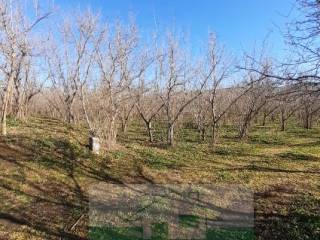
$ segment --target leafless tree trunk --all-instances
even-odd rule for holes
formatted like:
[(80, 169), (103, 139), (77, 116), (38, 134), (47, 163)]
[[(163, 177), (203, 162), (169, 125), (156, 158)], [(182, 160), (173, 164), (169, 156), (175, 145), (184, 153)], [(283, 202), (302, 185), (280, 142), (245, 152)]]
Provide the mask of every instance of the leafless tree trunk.
[[(251, 122), (258, 114), (265, 105), (273, 92), (273, 88), (272, 84), (269, 79), (259, 75), (257, 76), (249, 75), (250, 80), (248, 84), (251, 85), (250, 91), (249, 91), (245, 98), (245, 102), (243, 104), (243, 109), (239, 110), (243, 112), (239, 127), (239, 138), (241, 139), (247, 136), (249, 126), (250, 126)], [(268, 64), (264, 66), (264, 71), (268, 71), (269, 67)]]
[[(193, 59), (179, 46), (180, 40), (170, 35), (167, 40), (167, 47), (162, 56), (158, 61), (159, 78), (164, 81), (165, 88), (163, 90), (161, 97), (163, 104), (166, 117), (167, 127), (167, 141), (170, 146), (174, 146), (174, 131), (176, 122), (187, 107), (201, 95), (210, 76), (212, 75), (213, 70), (211, 67), (208, 72), (206, 71), (201, 72), (201, 64), (197, 66), (191, 63)], [(184, 90), (189, 89), (189, 92)]]
[[(154, 132), (153, 126), (152, 122), (153, 124), (154, 119), (159, 112), (163, 107), (163, 105), (161, 105), (154, 109), (153, 107), (156, 107), (153, 105), (146, 106), (149, 108), (148, 112), (142, 108), (141, 99), (137, 104), (137, 109), (146, 127), (150, 143), (154, 141), (153, 131)], [(147, 102), (148, 105), (148, 103), (150, 104), (152, 102)]]
[[(132, 92), (131, 92), (136, 81), (141, 78), (150, 65), (149, 53), (143, 49), (141, 49), (138, 43), (138, 34), (136, 26), (133, 24), (125, 28), (118, 23), (116, 26), (115, 33), (104, 37), (96, 52), (96, 56), (97, 66), (99, 70), (99, 82), (105, 102), (104, 111), (106, 111), (106, 116), (104, 122), (105, 126), (100, 126), (100, 132), (104, 130), (105, 139), (110, 147), (116, 143), (117, 129), (117, 121), (119, 118), (121, 113), (121, 109), (127, 102), (132, 100)], [(130, 114), (133, 109), (134, 105), (129, 103), (131, 106)], [(129, 115), (126, 115), (124, 120), (129, 117)]]
[(7, 118), (8, 110), (12, 101), (14, 91), (15, 83), (19, 80), (22, 68), (25, 63), (27, 57), (30, 57), (35, 46), (33, 41), (31, 38), (31, 33), (34, 27), (40, 23), (44, 19), (48, 17), (50, 13), (45, 14), (41, 16), (38, 15), (34, 21), (29, 21), (26, 17), (24, 12), (19, 6), (19, 1), (9, 1), (11, 2), (0, 0), (0, 34), (2, 41), (0, 44), (0, 55), (4, 62), (0, 64), (0, 69), (5, 77), (5, 84), (1, 109), (1, 131), (2, 135), (7, 135)]
[(138, 100), (138, 98), (132, 90), (132, 93), (129, 93), (129, 97), (128, 101), (124, 102), (120, 108), (120, 109), (121, 115), (120, 113), (121, 129), (122, 133), (126, 133), (128, 127), (129, 121)]
[(263, 112), (262, 121), (261, 125), (264, 126), (266, 125), (266, 121), (268, 117), (274, 113), (279, 107), (279, 106), (274, 104), (274, 103), (275, 102), (270, 99), (266, 104), (263, 109)]
[(76, 97), (80, 95), (81, 89), (86, 83), (90, 74), (97, 42), (100, 42), (100, 33), (98, 33), (98, 17), (88, 11), (84, 13), (76, 15), (76, 19), (75, 23), (70, 23), (68, 20), (64, 20), (60, 33), (61, 33), (61, 39), (52, 39), (51, 48), (48, 52), (48, 63), (50, 72), (50, 76), (54, 87), (59, 95), (60, 102), (56, 108), (62, 108), (65, 113), (65, 118), (68, 123), (74, 122), (75, 117), (73, 111), (73, 107)]

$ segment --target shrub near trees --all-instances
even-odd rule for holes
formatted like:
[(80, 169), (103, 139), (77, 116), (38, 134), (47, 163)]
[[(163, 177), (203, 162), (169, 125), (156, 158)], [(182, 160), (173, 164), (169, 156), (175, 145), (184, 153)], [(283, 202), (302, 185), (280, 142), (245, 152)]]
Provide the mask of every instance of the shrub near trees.
[[(285, 130), (288, 119), (293, 118), (300, 120), (304, 128), (311, 128), (313, 123), (319, 118), (320, 85), (316, 67), (298, 72), (296, 70), (302, 68), (304, 57), (295, 61), (295, 71), (290, 71), (286, 64), (276, 66), (267, 58), (256, 59), (248, 58), (243, 64), (229, 59), (223, 48), (221, 48), (214, 34), (210, 33), (201, 53), (193, 53), (184, 36), (171, 31), (160, 37), (156, 34), (150, 34), (150, 41), (142, 37), (137, 26), (133, 21), (126, 25), (118, 21), (106, 23), (102, 21), (98, 14), (90, 11), (78, 12), (71, 18), (65, 17), (52, 23), (51, 17), (60, 19), (56, 11), (40, 11), (40, 7), (36, 5), (33, 20), (28, 18), (25, 10), (21, 8), (18, 1), (1, 1), (0, 10), (1, 130), (3, 136), (7, 134), (6, 124), (8, 115), (25, 120), (32, 115), (43, 115), (63, 120), (70, 124), (86, 124), (92, 134), (100, 137), (106, 146), (111, 148), (116, 142), (118, 131), (126, 132), (132, 120), (141, 121), (144, 126), (150, 142), (156, 141), (154, 134), (157, 122), (162, 122), (166, 132), (167, 143), (173, 146), (175, 142), (175, 133), (179, 123), (187, 121), (186, 115), (190, 114), (200, 135), (199, 141), (205, 141), (206, 135), (210, 136), (212, 145), (218, 141), (219, 130), (225, 122), (237, 127), (239, 138), (244, 138), (249, 132), (251, 126), (257, 121), (264, 125), (270, 120), (279, 119), (281, 130)], [(312, 42), (303, 42), (299, 36), (304, 31), (303, 24), (315, 27), (307, 28), (310, 32), (306, 37), (315, 41), (318, 36), (315, 28), (319, 22), (317, 16), (318, 9), (311, 8), (318, 1), (300, 1), (302, 7), (310, 11), (305, 22), (292, 23), (300, 27), (295, 32), (289, 31), (288, 38), (293, 46), (299, 46), (302, 52), (299, 56), (310, 55), (307, 67), (316, 66), (318, 55), (314, 53)], [(36, 34), (39, 29), (44, 29), (47, 34)], [(58, 29), (53, 32), (48, 29)]]

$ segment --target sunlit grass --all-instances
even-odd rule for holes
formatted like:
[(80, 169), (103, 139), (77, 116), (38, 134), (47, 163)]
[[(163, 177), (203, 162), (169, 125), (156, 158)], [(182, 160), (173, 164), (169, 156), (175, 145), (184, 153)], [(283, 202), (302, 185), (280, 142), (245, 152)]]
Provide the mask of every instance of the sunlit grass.
[[(220, 129), (220, 137), (216, 146), (211, 146), (209, 136), (204, 142), (200, 141), (199, 132), (191, 128), (176, 130), (176, 146), (172, 148), (165, 145), (165, 129), (160, 129), (155, 135), (156, 143), (149, 144), (143, 125), (136, 123), (126, 133), (119, 136), (119, 148), (96, 156), (91, 154), (87, 148), (88, 130), (80, 126), (70, 126), (58, 120), (39, 118), (34, 118), (27, 122), (9, 121), (9, 134), (7, 138), (2, 138), (0, 144), (0, 169), (2, 173), (0, 177), (0, 201), (5, 203), (0, 206), (0, 212), (9, 213), (19, 217), (23, 212), (30, 224), (23, 232), (23, 236), (42, 237), (43, 233), (40, 229), (32, 230), (37, 218), (42, 219), (45, 226), (57, 232), (73, 223), (88, 209), (86, 191), (89, 186), (100, 181), (116, 183), (207, 183), (211, 184), (218, 183), (242, 184), (250, 188), (258, 194), (278, 186), (288, 186), (293, 189), (290, 194), (278, 189), (272, 198), (265, 196), (257, 200), (257, 209), (266, 214), (277, 201), (288, 201), (274, 208), (275, 212), (283, 214), (302, 212), (309, 219), (311, 206), (309, 202), (316, 202), (320, 197), (319, 189), (320, 163), (320, 127), (307, 130), (293, 124), (288, 126), (286, 132), (280, 132), (277, 125), (263, 127), (255, 126), (247, 138), (241, 141), (236, 138), (237, 132), (234, 127), (227, 126)], [(310, 198), (299, 198), (298, 207), (294, 210), (290, 209), (290, 201), (297, 202), (290, 195), (296, 197), (307, 194)], [(85, 222), (81, 222), (77, 233), (83, 236), (87, 234)], [(293, 227), (292, 236), (300, 235), (299, 231)], [(318, 226), (316, 221), (309, 231), (313, 231)], [(13, 226), (11, 231), (20, 232), (20, 228)], [(296, 220), (296, 225), (299, 230), (301, 219)], [(283, 230), (288, 227), (276, 225)], [(6, 229), (0, 229), (0, 234), (6, 231)]]

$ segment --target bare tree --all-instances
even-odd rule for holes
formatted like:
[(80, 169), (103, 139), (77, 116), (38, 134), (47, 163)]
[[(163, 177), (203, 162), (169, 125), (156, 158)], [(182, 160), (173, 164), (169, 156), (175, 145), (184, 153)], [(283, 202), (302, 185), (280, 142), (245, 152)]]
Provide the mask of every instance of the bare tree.
[[(320, 58), (320, 52), (319, 45), (320, 33), (319, 29), (320, 23), (320, 2), (317, 0), (297, 0), (297, 9), (299, 13), (296, 18), (287, 24), (287, 28), (285, 31), (285, 35), (289, 48), (290, 53), (288, 58), (277, 65), (278, 71), (263, 73), (259, 67), (252, 67), (248, 70), (264, 75), (267, 77), (272, 78), (282, 83), (287, 83), (295, 85), (299, 84), (302, 86), (305, 84), (312, 84), (314, 87), (309, 89), (308, 94), (319, 94), (320, 90), (320, 78), (319, 74)], [(263, 63), (256, 60), (257, 65), (263, 65)], [(287, 74), (276, 74), (276, 72), (281, 73), (285, 72)]]
[(302, 106), (298, 103), (297, 98), (286, 95), (285, 96), (279, 99), (278, 100), (278, 104), (280, 113), (281, 131), (285, 131), (285, 125), (288, 119), (290, 119), (297, 111)]
[(20, 8), (19, 1), (9, 1), (0, 0), (0, 62), (1, 60), (0, 68), (3, 78), (2, 80), (3, 84), (3, 88), (1, 112), (1, 131), (2, 135), (7, 135), (7, 129), (6, 127), (8, 110), (12, 101), (15, 84), (21, 78), (23, 66), (28, 64), (28, 58), (32, 57), (33, 51), (35, 48), (35, 42), (32, 37), (32, 31), (37, 25), (50, 15), (50, 13), (48, 13), (41, 15), (36, 14), (36, 18), (31, 21), (27, 19), (24, 10)]
[[(299, 66), (299, 71), (293, 71), (288, 79), (292, 81), (293, 80), (300, 82), (304, 81), (307, 82), (315, 82), (320, 84), (320, 78), (318, 74), (318, 70), (320, 65), (320, 56), (318, 43), (320, 35), (319, 27), (320, 23), (320, 2), (317, 0), (297, 0), (298, 6), (299, 16), (289, 23), (286, 35), (287, 42), (293, 47), (290, 50), (294, 52), (295, 56), (290, 64), (294, 65), (296, 69)], [(319, 84), (317, 88), (312, 90), (320, 91)]]
[(169, 145), (174, 146), (174, 128), (175, 124), (188, 105), (198, 98), (202, 93), (207, 82), (214, 69), (210, 69), (209, 72), (201, 72), (199, 67), (187, 53), (179, 44), (182, 44), (178, 39), (169, 34), (166, 44), (164, 52), (158, 61), (158, 71), (160, 81), (164, 87), (160, 94), (163, 104), (167, 126), (167, 140)]
[(197, 129), (199, 132), (201, 141), (205, 141), (206, 137), (206, 129), (207, 129), (210, 116), (209, 115), (209, 107), (208, 101), (207, 101), (209, 97), (207, 96), (208, 94), (209, 93), (205, 92), (195, 100), (190, 106)]
[(126, 133), (130, 119), (131, 116), (135, 109), (138, 98), (137, 94), (134, 92), (137, 92), (132, 90), (128, 92), (128, 97), (127, 95), (128, 101), (123, 102), (120, 107), (120, 112), (119, 116), (121, 123), (121, 129), (122, 133)]
[(67, 122), (70, 123), (74, 121), (73, 106), (76, 98), (80, 93), (80, 91), (87, 82), (94, 59), (96, 45), (100, 37), (98, 33), (98, 17), (88, 11), (82, 14), (76, 15), (76, 19), (75, 23), (72, 23), (68, 20), (64, 20), (63, 24), (60, 30), (61, 38), (56, 40), (52, 39), (51, 49), (48, 52), (48, 60), (49, 68), (51, 72), (50, 75), (53, 85), (59, 97), (59, 102), (57, 103), (57, 108), (63, 107), (63, 111)]
[(135, 24), (132, 24), (126, 27), (117, 22), (115, 29), (115, 33), (105, 37), (97, 49), (96, 54), (97, 64), (99, 71), (99, 87), (104, 99), (104, 119), (100, 126), (100, 134), (102, 134), (108, 145), (111, 146), (116, 142), (117, 130), (117, 120), (119, 117), (121, 106), (131, 98), (130, 92), (138, 80), (150, 66), (150, 60), (147, 52), (140, 48), (139, 43), (138, 32)]
[(301, 107), (300, 109), (299, 107), (300, 112), (300, 116), (303, 123), (303, 127), (307, 129), (311, 129), (312, 127), (312, 123), (315, 117), (316, 117), (320, 110), (320, 100), (319, 96), (312, 94), (303, 94), (299, 100)]
[(230, 66), (225, 60), (223, 54), (223, 50), (219, 49), (218, 48), (215, 37), (212, 33), (209, 38), (208, 45), (208, 49), (207, 58), (206, 62), (208, 63), (208, 68), (211, 73), (208, 80), (209, 86), (209, 97), (207, 100), (209, 104), (211, 132), (211, 143), (213, 144), (216, 142), (218, 133), (218, 125), (221, 119), (226, 112), (227, 111), (218, 111), (222, 109), (218, 106), (223, 100), (220, 95), (224, 93), (221, 90), (221, 85), (224, 79), (228, 77)]
[[(147, 83), (146, 82), (144, 77), (142, 77), (139, 82), (138, 95), (138, 100), (136, 104), (136, 107), (139, 114), (145, 125), (149, 139), (150, 143), (154, 141), (154, 136), (153, 131), (154, 133), (153, 121), (154, 121), (156, 117), (162, 109), (164, 105), (159, 96), (159, 87), (156, 82), (156, 78), (155, 78), (151, 81)], [(154, 74), (157, 76), (157, 73)]]
[(267, 73), (272, 71), (270, 63), (267, 61), (262, 67), (261, 73), (262, 72), (265, 74), (257, 74), (254, 72), (248, 72), (248, 82), (244, 84), (250, 87), (242, 103), (241, 115), (239, 125), (239, 137), (240, 139), (246, 136), (252, 120), (257, 116), (265, 105), (270, 99), (273, 95), (275, 86), (273, 82), (272, 82), (270, 78), (266, 77)]
[(266, 126), (266, 122), (268, 117), (275, 113), (276, 111), (279, 107), (279, 105), (275, 103), (277, 102), (275, 101), (271, 98), (263, 107), (262, 112), (262, 120), (261, 124), (262, 126)]

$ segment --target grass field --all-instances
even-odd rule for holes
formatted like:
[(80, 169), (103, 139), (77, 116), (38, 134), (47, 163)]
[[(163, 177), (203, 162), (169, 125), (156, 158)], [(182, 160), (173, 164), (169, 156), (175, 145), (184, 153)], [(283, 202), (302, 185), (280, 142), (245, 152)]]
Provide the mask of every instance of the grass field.
[(247, 139), (242, 141), (235, 138), (236, 132), (231, 128), (222, 128), (220, 142), (213, 148), (207, 143), (199, 143), (196, 129), (183, 129), (177, 135), (177, 147), (169, 148), (160, 143), (149, 144), (143, 128), (137, 124), (130, 128), (128, 133), (120, 135), (118, 149), (95, 157), (87, 149), (87, 131), (80, 127), (69, 126), (57, 120), (40, 118), (34, 118), (26, 123), (11, 120), (8, 138), (0, 137), (0, 239), (84, 239), (88, 238), (88, 187), (92, 184), (100, 182), (115, 183), (197, 183), (206, 184), (219, 183), (242, 184), (254, 191), (255, 223), (255, 231), (256, 239), (320, 239), (320, 128), (306, 130), (291, 124), (286, 132), (275, 130), (274, 126), (255, 127)]

